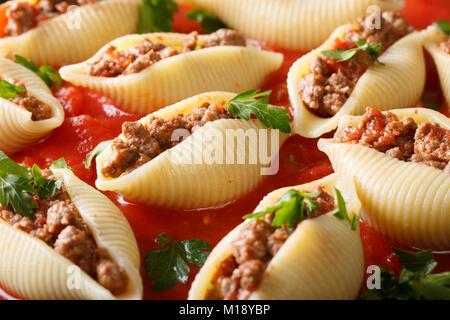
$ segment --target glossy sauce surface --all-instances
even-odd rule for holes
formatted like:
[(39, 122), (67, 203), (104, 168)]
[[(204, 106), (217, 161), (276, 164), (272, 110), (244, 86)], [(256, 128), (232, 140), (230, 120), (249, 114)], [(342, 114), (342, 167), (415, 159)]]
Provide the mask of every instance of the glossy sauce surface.
[[(317, 139), (308, 139), (293, 135), (284, 145), (279, 155), (280, 169), (276, 175), (268, 177), (258, 188), (240, 199), (219, 207), (190, 210), (176, 210), (133, 203), (114, 193), (105, 193), (124, 213), (132, 227), (139, 245), (143, 266), (146, 253), (157, 248), (155, 239), (158, 234), (165, 232), (170, 236), (180, 240), (189, 239), (202, 239), (214, 246), (224, 236), (242, 221), (242, 216), (252, 211), (266, 194), (278, 188), (306, 183), (323, 177), (333, 172), (331, 165), (325, 154), (316, 149)], [(30, 166), (36, 163), (42, 168), (48, 167), (54, 160), (64, 157), (69, 165), (75, 170), (75, 174), (87, 183), (93, 185), (96, 177), (95, 164), (91, 170), (85, 169), (84, 160), (86, 156), (99, 142), (112, 139), (120, 133), (122, 122), (137, 120), (143, 116), (123, 112), (108, 99), (90, 89), (76, 87), (66, 83), (55, 94), (65, 108), (66, 119), (61, 127), (55, 130), (47, 137), (15, 155), (10, 155), (14, 160)], [(364, 222), (360, 222), (360, 230), (365, 252), (366, 265), (376, 264), (399, 273), (400, 264), (389, 248), (395, 244), (369, 226)], [(423, 28), (437, 20), (450, 17), (450, 8), (447, 0), (406, 0), (407, 7), (402, 11), (407, 20), (416, 28)], [(251, 42), (265, 49), (282, 52), (285, 57), (282, 68), (268, 77), (261, 89), (273, 89), (270, 103), (291, 109), (288, 97), (286, 79), (289, 68), (304, 53), (278, 50), (256, 42)], [(145, 299), (185, 299), (193, 279), (200, 268), (190, 265), (192, 271), (188, 282), (158, 293), (153, 292), (143, 267), (142, 272)], [(436, 71), (431, 59), (427, 56), (427, 86), (424, 94), (429, 100), (441, 104), (443, 100)], [(187, 33), (196, 30), (201, 31), (197, 22), (189, 21), (184, 18), (187, 8), (182, 6), (174, 21), (174, 31)], [(436, 257), (439, 263), (437, 271), (450, 270), (450, 254), (441, 254)], [(444, 104), (439, 110), (449, 117), (450, 108)], [(332, 137), (331, 132), (324, 137)], [(3, 298), (10, 298), (4, 294)]]

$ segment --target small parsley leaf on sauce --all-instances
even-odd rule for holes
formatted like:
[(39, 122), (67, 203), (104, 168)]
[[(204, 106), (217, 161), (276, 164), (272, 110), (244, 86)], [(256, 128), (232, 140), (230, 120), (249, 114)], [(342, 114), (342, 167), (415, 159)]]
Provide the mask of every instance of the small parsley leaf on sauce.
[(194, 9), (186, 14), (186, 17), (191, 20), (195, 20), (200, 23), (203, 30), (209, 33), (215, 32), (216, 31), (222, 28), (227, 28), (227, 27), (218, 17), (211, 13), (207, 11), (200, 9)]
[(136, 33), (165, 32), (172, 32), (172, 24), (174, 20), (173, 14), (178, 11), (178, 5), (172, 0), (143, 0), (138, 9), (138, 23), (136, 29)]
[(51, 67), (46, 65), (39, 67), (33, 62), (21, 56), (16, 54), (14, 58), (16, 62), (37, 74), (47, 85), (50, 89), (55, 83), (56, 90), (60, 88), (62, 84), (62, 79), (58, 71)]
[(359, 222), (359, 218), (355, 215), (354, 214), (352, 219), (349, 218), (347, 208), (341, 192), (336, 188), (335, 190), (336, 194), (337, 204), (338, 202), (338, 208), (336, 212), (334, 215), (335, 217), (341, 220), (345, 220), (350, 224), (351, 230), (355, 231), (358, 227)]
[(437, 264), (431, 250), (426, 250), (415, 253), (412, 253), (395, 248), (391, 248), (398, 258), (402, 266), (399, 278), (392, 272), (385, 269), (381, 268), (381, 289), (368, 289), (361, 295), (360, 299), (371, 300), (380, 300), (384, 299), (395, 300), (450, 300), (450, 272), (446, 272), (435, 274), (431, 274)]
[(21, 87), (17, 86), (14, 85), (4, 80), (1, 80), (0, 83), (0, 97), (7, 99), (15, 98), (18, 92), (19, 93), (20, 93), (24, 92), (25, 89)]
[(269, 98), (271, 91), (260, 92), (260, 90), (254, 90), (250, 89), (240, 93), (229, 102), (227, 109), (234, 116), (246, 120), (250, 120), (252, 115), (253, 115), (263, 124), (268, 128), (279, 129), (281, 132), (289, 134), (291, 133), (291, 127), (289, 123), (293, 121), (290, 119), (288, 110), (280, 107), (274, 107), (269, 105)]
[(297, 163), (297, 162), (294, 155), (292, 154), (290, 154), (288, 160), (288, 162), (293, 164)]
[(69, 167), (66, 162), (64, 158), (61, 158), (56, 160), (50, 165), (50, 169), (69, 169), (73, 172), (74, 171), (73, 168)]
[(244, 216), (243, 219), (260, 218), (270, 213), (274, 213), (274, 218), (271, 224), (275, 227), (280, 227), (285, 225), (289, 228), (293, 227), (304, 220), (311, 217), (311, 215), (317, 207), (317, 201), (312, 200), (313, 197), (317, 197), (318, 193), (306, 193), (293, 189), (289, 189), (275, 204), (275, 205), (263, 211), (249, 214)]
[(450, 35), (450, 21), (448, 20), (440, 20), (442, 21), (438, 21), (435, 23), (436, 25), (441, 31), (442, 32), (447, 35)]
[(109, 141), (104, 141), (99, 143), (93, 150), (86, 155), (85, 164), (86, 168), (89, 169), (91, 168), (93, 159), (100, 154), (105, 150), (112, 144), (113, 140), (107, 140)]
[(324, 55), (336, 61), (341, 62), (347, 61), (354, 57), (357, 52), (362, 51), (366, 51), (371, 57), (375, 61), (381, 65), (385, 65), (378, 60), (377, 56), (381, 50), (381, 44), (376, 44), (378, 45), (373, 46), (360, 38), (357, 42), (357, 48), (347, 49), (349, 50), (344, 50), (341, 48), (337, 48), (337, 50), (327, 50), (320, 52)]
[(425, 96), (423, 96), (421, 100), (424, 103), (425, 107), (433, 110), (437, 110), (442, 106), (436, 103), (433, 103), (430, 99)]
[(153, 282), (153, 291), (158, 292), (162, 291), (168, 287), (175, 287), (177, 281), (185, 284), (189, 278), (190, 268), (186, 262), (202, 267), (209, 254), (208, 250), (213, 247), (204, 241), (198, 239), (178, 241), (174, 238), (169, 237), (164, 233), (158, 235), (156, 241), (158, 245), (159, 249), (149, 252), (146, 256), (145, 270), (149, 273), (148, 279)]

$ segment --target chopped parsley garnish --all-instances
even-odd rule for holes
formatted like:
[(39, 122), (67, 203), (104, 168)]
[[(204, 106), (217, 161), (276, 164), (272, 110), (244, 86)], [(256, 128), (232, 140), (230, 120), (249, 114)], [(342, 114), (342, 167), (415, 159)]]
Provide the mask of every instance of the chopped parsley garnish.
[(87, 169), (90, 169), (92, 164), (93, 159), (104, 151), (114, 141), (112, 140), (107, 140), (109, 141), (104, 141), (98, 144), (91, 152), (87, 154), (85, 161), (85, 165)]
[(336, 188), (335, 191), (338, 204), (338, 208), (336, 213), (333, 213), (335, 217), (341, 220), (345, 220), (350, 224), (351, 230), (355, 231), (358, 227), (359, 222), (359, 218), (355, 215), (354, 214), (352, 219), (349, 218), (345, 202), (340, 191)]
[(435, 23), (436, 25), (441, 31), (442, 32), (447, 35), (450, 35), (450, 21), (448, 20), (442, 20)]
[(312, 200), (312, 198), (317, 197), (318, 193), (306, 193), (293, 189), (291, 189), (283, 195), (275, 204), (275, 205), (263, 211), (249, 214), (244, 216), (243, 219), (260, 218), (268, 214), (273, 213), (275, 214), (272, 224), (275, 227), (280, 227), (286, 224), (290, 229), (305, 219), (310, 218), (317, 206), (317, 201)]
[(138, 22), (136, 30), (136, 33), (165, 32), (172, 32), (172, 25), (174, 18), (173, 16), (175, 12), (178, 12), (178, 5), (172, 0), (143, 0), (138, 9)]
[(34, 209), (38, 208), (38, 204), (32, 196), (37, 194), (41, 199), (53, 196), (57, 190), (61, 187), (63, 181), (57, 180), (47, 179), (43, 177), (40, 169), (36, 164), (31, 168), (19, 165), (12, 160), (4, 153), (0, 150), (0, 205), (6, 208), (9, 204), (13, 209), (14, 213), (30, 218), (34, 218)]
[(368, 289), (361, 295), (360, 299), (371, 300), (381, 300), (385, 299), (394, 300), (450, 300), (450, 272), (445, 272), (437, 274), (431, 274), (437, 264), (431, 250), (420, 251), (416, 253), (412, 253), (395, 248), (391, 248), (399, 259), (402, 266), (399, 278), (392, 272), (381, 268), (381, 289)]
[(357, 42), (357, 48), (347, 49), (349, 50), (344, 50), (341, 48), (337, 48), (337, 50), (327, 50), (320, 52), (324, 55), (330, 58), (339, 62), (347, 61), (354, 57), (357, 52), (362, 51), (366, 51), (371, 57), (375, 61), (381, 65), (385, 65), (378, 60), (377, 56), (381, 50), (381, 44), (376, 44), (378, 45), (373, 46), (360, 38)]
[(4, 80), (1, 80), (0, 83), (0, 97), (7, 99), (11, 99), (16, 97), (17, 93), (21, 93), (24, 92), (25, 89), (21, 87), (17, 86), (14, 85)]
[(148, 279), (153, 282), (153, 291), (158, 292), (162, 291), (168, 287), (175, 287), (177, 281), (185, 284), (189, 277), (190, 269), (186, 262), (202, 267), (209, 254), (209, 252), (203, 250), (209, 250), (213, 247), (204, 241), (195, 239), (179, 241), (166, 235), (166, 232), (158, 235), (156, 240), (160, 249), (149, 252), (146, 256), (145, 270), (150, 273)]
[(62, 83), (62, 79), (58, 71), (51, 67), (46, 65), (41, 66), (37, 67), (35, 63), (21, 56), (16, 54), (14, 58), (16, 62), (32, 71), (38, 75), (47, 85), (50, 89), (55, 83), (55, 87), (58, 89), (60, 88)]
[(430, 99), (425, 96), (423, 96), (421, 100), (425, 105), (426, 107), (430, 109), (437, 110), (442, 106), (436, 103), (433, 103)]
[(288, 160), (289, 163), (295, 164), (297, 162), (293, 154), (290, 154)]
[(61, 158), (55, 161), (50, 165), (50, 169), (69, 169), (73, 172), (74, 170), (70, 167), (67, 164), (64, 158)]
[(191, 20), (195, 20), (200, 23), (203, 30), (209, 33), (215, 32), (219, 29), (223, 28), (227, 28), (227, 27), (218, 17), (207, 11), (200, 9), (194, 9), (186, 14), (186, 17)]
[(279, 129), (281, 132), (289, 134), (291, 133), (291, 127), (289, 123), (293, 121), (290, 119), (288, 110), (278, 107), (269, 106), (269, 98), (271, 91), (260, 92), (260, 90), (254, 90), (250, 89), (240, 93), (229, 102), (228, 111), (234, 116), (246, 120), (250, 120), (252, 115), (253, 115), (268, 128)]

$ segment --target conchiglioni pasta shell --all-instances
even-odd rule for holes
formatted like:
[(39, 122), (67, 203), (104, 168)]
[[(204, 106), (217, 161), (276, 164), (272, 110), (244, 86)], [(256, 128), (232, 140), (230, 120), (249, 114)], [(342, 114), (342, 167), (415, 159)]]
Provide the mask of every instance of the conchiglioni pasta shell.
[[(143, 0), (105, 0), (91, 5), (85, 5), (43, 22), (38, 26), (18, 36), (6, 37), (0, 40), (0, 55), (10, 57), (14, 54), (18, 54), (32, 60), (38, 65), (47, 64), (59, 66), (71, 63), (76, 63), (88, 58), (106, 43), (118, 37), (134, 32), (138, 21), (138, 7)], [(9, 5), (10, 2), (2, 5)]]
[[(111, 153), (111, 146), (97, 157), (97, 175), (96, 186), (101, 190), (106, 190), (118, 192), (131, 199), (146, 203), (185, 208), (202, 207), (220, 204), (237, 198), (250, 191), (263, 180), (262, 170), (268, 169), (268, 165), (261, 163), (261, 158), (257, 155), (255, 162), (248, 161), (249, 157), (258, 151), (253, 143), (238, 144), (232, 149), (232, 139), (226, 139), (226, 132), (244, 135), (247, 131), (259, 138), (268, 137), (267, 144), (261, 143), (267, 147), (269, 158), (277, 161), (278, 150), (289, 135), (268, 129), (257, 120), (223, 119), (207, 123), (178, 145), (164, 152), (155, 158), (135, 170), (116, 179), (104, 177), (101, 172), (102, 165)], [(157, 116), (165, 119), (173, 115), (182, 114), (190, 114), (193, 108), (207, 102), (228, 102), (236, 94), (221, 92), (212, 92), (195, 96), (160, 110), (143, 118), (140, 122), (145, 123), (150, 116)], [(214, 147), (218, 155), (222, 152), (226, 157), (232, 157), (236, 160), (240, 156), (245, 155), (244, 161), (239, 164), (235, 161), (230, 161), (227, 165), (224, 156), (217, 161), (209, 161), (207, 157)], [(277, 145), (271, 143), (270, 137), (271, 133), (276, 135), (274, 141)], [(269, 151), (272, 146), (276, 149), (273, 154)]]
[(238, 30), (248, 37), (259, 40), (278, 47), (294, 50), (301, 50), (308, 51), (320, 45), (333, 31), (337, 26), (353, 21), (357, 18), (377, 10), (375, 7), (369, 8), (371, 6), (377, 6), (383, 10), (399, 10), (404, 7), (404, 2), (400, 0), (387, 1), (377, 0), (257, 0), (228, 0), (224, 1), (210, 0), (178, 0), (181, 2), (208, 10), (216, 15), (229, 26)]
[[(352, 231), (348, 222), (338, 219), (329, 213), (319, 217), (301, 222), (293, 233), (269, 263), (263, 277), (259, 288), (251, 294), (250, 299), (288, 299), (297, 300), (320, 299), (353, 299), (357, 298), (364, 277), (364, 261), (362, 244), (359, 233), (359, 229)], [(232, 243), (239, 235), (241, 230), (248, 220), (234, 229), (220, 241), (211, 253), (204, 265), (196, 277), (189, 292), (189, 299), (199, 300), (207, 298), (209, 292), (214, 289), (214, 279), (222, 262), (232, 254)], [(272, 206), (286, 192), (290, 189), (305, 190), (309, 191), (321, 184), (328, 193), (333, 194), (337, 180), (334, 174), (319, 180), (303, 185), (276, 190), (265, 197), (255, 210), (255, 212), (264, 210)], [(358, 202), (346, 204), (349, 212), (357, 212)]]
[[(26, 299), (141, 299), (143, 290), (141, 277), (139, 273), (140, 259), (137, 243), (130, 226), (120, 210), (105, 196), (80, 180), (69, 169), (57, 169), (52, 171), (58, 176), (62, 177), (70, 197), (90, 229), (97, 244), (107, 249), (112, 259), (125, 269), (128, 279), (128, 286), (125, 292), (119, 296), (115, 296), (79, 268), (79, 279), (73, 271), (75, 266), (72, 262), (56, 252), (44, 242), (29, 234), (15, 228), (0, 218), (0, 285), (15, 296)], [(74, 288), (79, 280), (79, 288)]]
[[(212, 47), (181, 54), (161, 60), (139, 73), (111, 78), (105, 77), (94, 77), (86, 74), (88, 64), (102, 54), (109, 45), (108, 44), (93, 57), (85, 62), (61, 68), (60, 73), (64, 79), (77, 85), (91, 88), (111, 98), (122, 108), (130, 112), (146, 114), (194, 95), (209, 91), (219, 90), (238, 92), (251, 88), (258, 88), (269, 74), (277, 70), (282, 64), (283, 56), (278, 53), (259, 50), (253, 47), (223, 46)], [(154, 33), (145, 35), (130, 35), (115, 40), (110, 43), (119, 49), (125, 49), (137, 44), (145, 38), (168, 45), (180, 50), (184, 41), (189, 35), (172, 33)], [(199, 46), (205, 42), (207, 36), (199, 36)]]
[[(372, 226), (396, 242), (406, 246), (426, 249), (445, 250), (450, 249), (450, 175), (441, 170), (419, 163), (400, 161), (374, 149), (358, 144), (333, 142), (333, 139), (320, 139), (318, 148), (328, 155), (335, 171), (345, 180), (353, 180), (354, 186), (362, 206), (361, 215)], [(443, 128), (450, 129), (450, 119), (439, 113), (428, 109), (400, 109), (391, 111), (401, 118), (412, 117), (417, 123), (432, 122), (438, 123)], [(342, 118), (339, 125), (338, 132), (345, 127), (356, 125), (361, 117), (348, 116)]]
[(373, 64), (359, 79), (350, 97), (336, 115), (330, 118), (319, 117), (310, 112), (303, 103), (298, 90), (298, 81), (310, 72), (310, 63), (314, 57), (320, 55), (320, 51), (331, 49), (333, 40), (342, 36), (346, 27), (342, 26), (337, 29), (323, 45), (296, 61), (290, 69), (287, 82), (290, 101), (294, 110), (294, 131), (300, 135), (307, 137), (317, 137), (336, 128), (340, 117), (347, 114), (354, 115), (363, 114), (367, 106), (375, 107), (382, 110), (406, 107), (410, 107), (419, 100), (425, 86), (425, 63), (422, 46), (423, 33), (414, 32), (404, 37), (391, 46), (380, 56), (379, 60), (386, 65)]
[(25, 86), (29, 95), (34, 97), (52, 108), (52, 117), (48, 119), (37, 121), (32, 121), (32, 113), (25, 109), (4, 98), (0, 98), (0, 150), (7, 152), (15, 152), (44, 136), (54, 129), (60, 126), (64, 120), (64, 111), (58, 100), (54, 97), (45, 83), (34, 73), (26, 68), (7, 59), (0, 58), (0, 76), (7, 81), (16, 80), (22, 82)]
[(424, 43), (426, 49), (431, 55), (436, 65), (438, 72), (442, 91), (447, 102), (447, 104), (450, 104), (450, 54), (447, 53), (440, 48), (440, 43), (444, 41), (447, 37), (434, 26), (430, 26), (429, 28), (425, 30), (426, 36)]

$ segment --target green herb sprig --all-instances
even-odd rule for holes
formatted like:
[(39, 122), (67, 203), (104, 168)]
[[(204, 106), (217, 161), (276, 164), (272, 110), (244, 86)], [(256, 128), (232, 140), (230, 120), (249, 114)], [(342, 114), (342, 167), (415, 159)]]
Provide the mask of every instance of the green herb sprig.
[(209, 254), (208, 250), (213, 247), (204, 241), (198, 239), (178, 241), (174, 238), (168, 237), (165, 233), (161, 233), (156, 239), (159, 249), (149, 252), (146, 256), (145, 270), (149, 273), (148, 279), (153, 282), (153, 291), (158, 292), (162, 291), (168, 287), (175, 287), (177, 281), (184, 284), (186, 283), (189, 277), (190, 269), (186, 262), (202, 267)]
[(373, 46), (360, 38), (357, 42), (357, 48), (347, 49), (349, 50), (344, 50), (338, 47), (337, 50), (327, 50), (320, 52), (324, 55), (330, 58), (339, 62), (347, 61), (354, 57), (358, 51), (366, 51), (374, 61), (381, 65), (384, 65), (384, 63), (380, 62), (377, 57), (381, 50), (381, 44), (376, 44), (378, 45)]
[(172, 32), (172, 24), (174, 20), (174, 13), (179, 12), (178, 5), (172, 0), (143, 0), (138, 9), (138, 25), (137, 23), (136, 33), (165, 32)]
[(382, 300), (386, 299), (391, 300), (450, 300), (450, 272), (445, 272), (437, 274), (431, 274), (437, 265), (431, 250), (420, 251), (416, 253), (412, 253), (395, 248), (391, 248), (398, 258), (402, 266), (399, 278), (392, 272), (385, 269), (381, 268), (381, 289), (371, 289), (367, 290), (361, 295), (360, 299), (369, 300)]
[(438, 21), (435, 23), (436, 25), (441, 31), (442, 32), (447, 35), (450, 35), (450, 21), (448, 20), (440, 20), (442, 21)]
[(223, 28), (227, 28), (227, 27), (218, 17), (211, 13), (207, 11), (200, 9), (194, 9), (186, 14), (186, 17), (191, 20), (194, 20), (200, 23), (203, 30), (209, 33), (215, 32), (219, 29)]
[(107, 140), (109, 141), (104, 141), (99, 143), (93, 150), (86, 155), (85, 164), (86, 168), (89, 169), (91, 168), (93, 159), (100, 154), (105, 150), (112, 144), (113, 140)]
[(10, 99), (15, 98), (18, 93), (21, 93), (25, 91), (25, 89), (21, 87), (15, 85), (4, 80), (0, 80), (0, 97), (6, 99)]
[(345, 202), (341, 193), (337, 188), (335, 188), (336, 196), (338, 204), (338, 208), (336, 213), (334, 213), (334, 216), (339, 219), (347, 221), (353, 231), (357, 230), (359, 222), (359, 220), (358, 216), (354, 215), (353, 215), (352, 219), (350, 219), (348, 213)]
[(34, 62), (16, 54), (14, 58), (16, 62), (37, 74), (47, 85), (51, 89), (54, 83), (57, 90), (62, 86), (62, 79), (58, 71), (50, 66), (45, 65), (38, 67)]
[(281, 132), (289, 134), (291, 133), (291, 127), (289, 123), (293, 121), (290, 119), (288, 110), (280, 107), (274, 107), (269, 105), (269, 98), (271, 91), (260, 92), (260, 90), (254, 90), (250, 89), (240, 93), (230, 101), (227, 108), (230, 113), (235, 117), (247, 120), (251, 120), (251, 115), (253, 115), (263, 124), (268, 128), (279, 129)]

